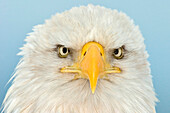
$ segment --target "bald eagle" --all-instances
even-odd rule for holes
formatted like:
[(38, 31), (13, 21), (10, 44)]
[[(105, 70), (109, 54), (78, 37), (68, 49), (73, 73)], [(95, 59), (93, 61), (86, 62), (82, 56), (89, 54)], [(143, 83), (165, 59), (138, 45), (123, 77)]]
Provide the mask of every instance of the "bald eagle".
[(26, 43), (21, 49), (19, 55), (23, 56), (16, 68), (16, 71), (13, 77), (14, 78), (12, 84), (7, 93), (3, 105), (3, 112), (8, 113), (155, 113), (155, 103), (157, 100), (154, 91), (151, 77), (149, 64), (147, 60), (148, 55), (145, 49), (144, 40), (137, 25), (136, 27), (132, 20), (124, 13), (98, 6), (89, 5), (87, 6), (75, 7), (68, 11), (66, 11), (60, 14), (58, 13), (42, 25), (38, 25), (33, 28), (33, 32), (28, 35), (25, 39)]

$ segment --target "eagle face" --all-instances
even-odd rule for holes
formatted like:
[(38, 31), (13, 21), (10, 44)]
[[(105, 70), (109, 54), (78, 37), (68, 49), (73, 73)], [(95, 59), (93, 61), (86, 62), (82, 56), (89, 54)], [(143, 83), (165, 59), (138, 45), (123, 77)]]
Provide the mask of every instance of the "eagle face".
[(26, 39), (26, 43), (19, 54), (23, 56), (16, 69), (12, 86), (8, 90), (4, 103), (4, 112), (13, 112), (34, 113), (39, 112), (46, 113), (44, 112), (57, 113), (153, 113), (155, 108), (155, 103), (157, 100), (153, 88), (150, 72), (149, 64), (147, 60), (148, 55), (145, 49), (144, 40), (137, 26), (135, 26), (130, 18), (123, 13), (108, 9), (98, 6), (89, 5), (87, 6), (82, 6), (77, 8), (73, 8), (70, 10), (54, 16), (44, 24), (35, 26), (33, 30)]

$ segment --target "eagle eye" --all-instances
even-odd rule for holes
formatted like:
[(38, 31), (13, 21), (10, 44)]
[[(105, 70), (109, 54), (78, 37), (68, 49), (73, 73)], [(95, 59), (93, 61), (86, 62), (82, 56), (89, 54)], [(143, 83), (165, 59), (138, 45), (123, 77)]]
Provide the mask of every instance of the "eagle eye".
[(122, 59), (124, 55), (123, 51), (123, 47), (121, 47), (113, 50), (113, 54), (114, 58), (118, 59)]
[(57, 53), (58, 51), (58, 56), (61, 58), (66, 58), (68, 55), (70, 51), (69, 49), (61, 45), (59, 47), (58, 45), (58, 49)]

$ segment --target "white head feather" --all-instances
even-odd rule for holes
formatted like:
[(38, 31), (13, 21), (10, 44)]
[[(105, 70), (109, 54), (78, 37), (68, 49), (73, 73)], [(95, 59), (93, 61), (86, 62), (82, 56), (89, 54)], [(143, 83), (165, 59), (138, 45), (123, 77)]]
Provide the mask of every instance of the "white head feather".
[[(23, 56), (16, 69), (12, 86), (8, 90), (4, 103), (4, 112), (11, 113), (11, 112), (20, 113), (20, 112), (27, 113), (39, 113), (37, 112), (45, 113), (49, 112), (54, 113), (153, 113), (155, 108), (155, 103), (157, 100), (153, 88), (150, 72), (149, 64), (147, 60), (148, 55), (145, 49), (144, 40), (137, 26), (134, 25), (132, 20), (127, 16), (124, 13), (98, 6), (89, 5), (87, 6), (77, 7), (54, 16), (43, 25), (34, 26), (34, 32), (29, 34), (29, 35), (26, 39), (26, 43), (19, 54)], [(83, 45), (90, 41), (95, 41), (101, 44), (104, 48), (111, 64), (119, 67), (122, 69), (122, 73), (111, 75), (109, 75), (110, 82), (99, 78), (96, 90), (94, 94), (91, 93), (90, 85), (88, 79), (80, 79), (70, 82), (69, 81), (74, 78), (74, 74), (66, 73), (60, 73), (60, 68), (73, 64), (77, 57), (77, 53), (82, 50)], [(73, 55), (63, 59), (58, 57), (56, 51), (53, 51), (57, 44), (60, 44), (75, 50)], [(117, 60), (109, 56), (109, 50), (123, 46), (125, 46), (125, 54), (123, 59)]]

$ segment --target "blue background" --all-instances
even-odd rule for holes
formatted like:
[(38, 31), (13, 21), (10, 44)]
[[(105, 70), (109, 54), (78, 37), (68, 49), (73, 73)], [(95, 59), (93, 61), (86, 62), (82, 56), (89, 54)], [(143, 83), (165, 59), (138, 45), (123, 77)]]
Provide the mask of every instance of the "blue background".
[(2, 102), (4, 97), (7, 90), (10, 85), (5, 86), (7, 82), (11, 76), (20, 58), (20, 56), (15, 55), (19, 52), (19, 48), (26, 42), (23, 41), (28, 33), (32, 31), (32, 26), (39, 24), (43, 24), (45, 19), (48, 19), (57, 12), (62, 12), (76, 6), (91, 4), (104, 6), (113, 9), (117, 9), (124, 12), (131, 17), (140, 28), (143, 35), (145, 39), (145, 43), (147, 48), (147, 50), (150, 55), (149, 60), (151, 64), (151, 68), (153, 77), (153, 81), (156, 92), (158, 97), (161, 102), (157, 103), (156, 109), (158, 113), (170, 113), (170, 68), (170, 1), (166, 0), (121, 0), (58, 0), (60, 1), (54, 0), (0, 0), (0, 106)]

